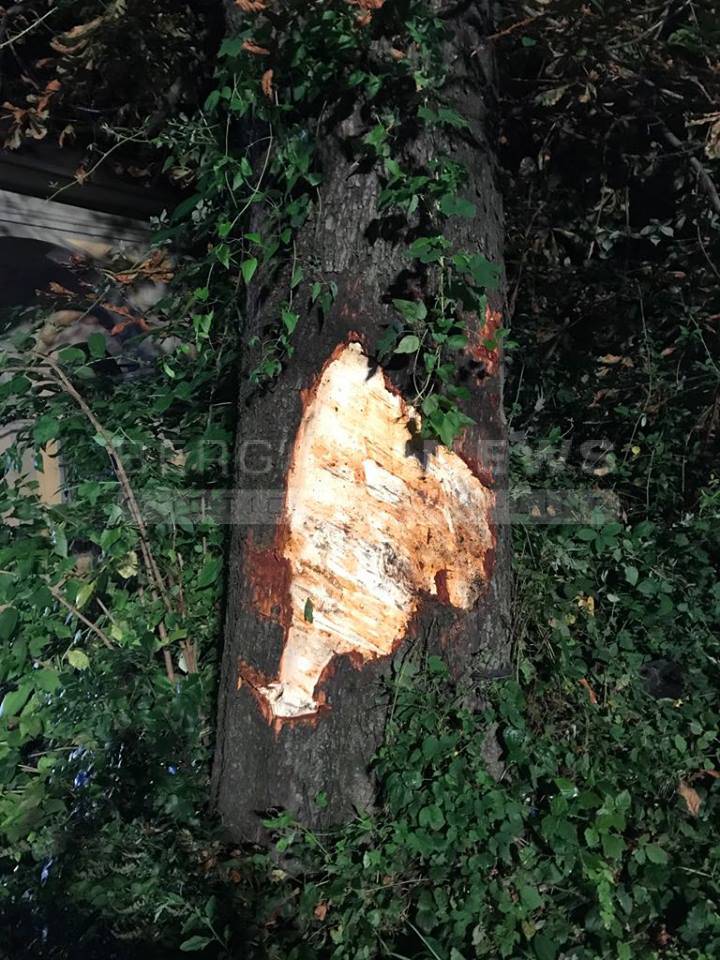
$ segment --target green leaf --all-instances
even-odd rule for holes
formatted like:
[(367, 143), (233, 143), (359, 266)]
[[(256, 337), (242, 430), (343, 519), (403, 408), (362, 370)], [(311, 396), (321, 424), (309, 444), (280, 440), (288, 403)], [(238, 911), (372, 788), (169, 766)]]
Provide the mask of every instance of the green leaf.
[(639, 577), (639, 573), (638, 569), (634, 566), (630, 565), (626, 565), (624, 568), (625, 576), (626, 580), (631, 586), (635, 586), (637, 584)]
[(597, 531), (590, 528), (583, 528), (576, 532), (577, 539), (587, 542), (594, 541), (597, 537)]
[(258, 264), (258, 259), (253, 257), (243, 261), (241, 265), (241, 272), (245, 283), (249, 285), (256, 271)]
[(6, 694), (0, 706), (0, 716), (4, 719), (15, 716), (25, 705), (33, 689), (32, 684), (26, 682), (17, 689)]
[(33, 430), (33, 434), (35, 441), (39, 446), (43, 446), (49, 441), (57, 437), (60, 431), (60, 423), (56, 418), (48, 414), (44, 414), (37, 419)]
[(76, 648), (72, 648), (67, 655), (67, 659), (71, 666), (78, 670), (82, 671), (86, 669), (90, 666), (90, 661), (85, 652)]
[(195, 935), (182, 942), (179, 949), (184, 952), (192, 952), (202, 950), (212, 942), (212, 937)]
[(99, 359), (105, 356), (106, 352), (106, 341), (105, 337), (102, 333), (94, 332), (88, 338), (88, 346), (91, 356), (96, 359)]
[(86, 358), (84, 352), (80, 349), (76, 347), (67, 347), (59, 351), (58, 357), (62, 364), (72, 364), (78, 362), (84, 362)]
[(18, 614), (16, 609), (12, 607), (8, 607), (0, 613), (0, 641), (7, 641), (13, 633), (16, 627), (18, 620)]
[(445, 819), (439, 806), (433, 804), (425, 807), (420, 810), (418, 818), (419, 825), (422, 827), (428, 827), (434, 830), (439, 830), (445, 825)]
[(33, 678), (36, 688), (43, 691), (51, 693), (55, 691), (60, 685), (60, 677), (56, 671), (48, 668), (42, 668), (33, 672)]
[(668, 856), (665, 850), (657, 844), (649, 844), (644, 847), (644, 851), (649, 861), (655, 864), (664, 864), (668, 863)]
[(83, 584), (77, 592), (75, 605), (78, 609), (82, 609), (93, 594), (96, 585), (92, 582)]
[(314, 609), (313, 604), (311, 598), (307, 597), (304, 607), (304, 618), (308, 623), (313, 623), (314, 619)]
[(292, 334), (296, 328), (299, 318), (298, 314), (286, 308), (282, 310), (281, 317), (283, 325), (288, 335)]
[(603, 833), (601, 837), (603, 853), (607, 858), (616, 859), (620, 857), (626, 846), (625, 842), (622, 837), (607, 833)]
[(537, 910), (542, 904), (542, 899), (536, 886), (532, 885), (523, 885), (519, 887), (519, 892), (521, 900), (526, 909), (530, 911)]
[(400, 299), (393, 299), (392, 303), (405, 319), (411, 321), (423, 321), (427, 316), (427, 309), (425, 304), (422, 300), (416, 301), (411, 301)]
[(214, 254), (216, 258), (226, 269), (229, 268), (231, 253), (229, 246), (224, 243), (214, 249)]
[(301, 266), (296, 265), (293, 270), (290, 285), (291, 289), (295, 289), (302, 281), (304, 277), (304, 272)]
[(555, 960), (557, 953), (557, 949), (555, 943), (548, 937), (543, 934), (536, 934), (532, 940), (533, 948), (538, 960)]
[(64, 528), (60, 526), (51, 526), (51, 530), (53, 546), (53, 552), (58, 556), (65, 558), (68, 556), (68, 548), (67, 539)]
[(420, 346), (420, 341), (418, 337), (414, 335), (405, 335), (394, 349), (394, 353), (399, 354), (412, 354), (417, 352)]
[(458, 196), (448, 194), (441, 198), (439, 204), (439, 208), (442, 213), (447, 216), (457, 216), (469, 219), (475, 216), (476, 212), (476, 208), (474, 204)]
[(221, 568), (221, 558), (210, 558), (204, 565), (198, 577), (197, 584), (198, 588), (204, 588), (215, 582)]

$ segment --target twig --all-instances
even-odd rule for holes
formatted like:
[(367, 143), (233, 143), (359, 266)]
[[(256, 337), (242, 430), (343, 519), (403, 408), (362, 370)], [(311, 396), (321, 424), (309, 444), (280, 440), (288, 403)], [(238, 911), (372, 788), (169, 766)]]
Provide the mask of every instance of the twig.
[(548, 11), (542, 11), (542, 12), (527, 17), (510, 25), (502, 30), (495, 33), (485, 38), (486, 42), (497, 40), (508, 35), (525, 26), (526, 26), (547, 15)]
[(23, 30), (16, 35), (0, 43), (0, 49), (2, 49), (13, 44), (35, 28), (54, 13), (57, 12), (58, 8), (53, 7)]
[(114, 645), (104, 631), (86, 617), (78, 608), (68, 601), (56, 587), (48, 583), (48, 588), (55, 599), (59, 601), (64, 606), (99, 638), (108, 649), (113, 649)]
[[(695, 156), (688, 157), (690, 165), (696, 170), (700, 181), (709, 197), (711, 204), (717, 213), (720, 214), (720, 197), (713, 181), (702, 163)], [(664, 125), (661, 126), (663, 135), (667, 143), (674, 148), (685, 153), (687, 152), (688, 144), (683, 142), (676, 136)]]
[(123, 146), (129, 142), (150, 142), (145, 138), (136, 135), (130, 135), (121, 139), (110, 147), (88, 171), (84, 172), (82, 179), (75, 176), (67, 183), (60, 187), (47, 198), (48, 202), (53, 200), (62, 193), (74, 186), (81, 185), (103, 164), (114, 151)]

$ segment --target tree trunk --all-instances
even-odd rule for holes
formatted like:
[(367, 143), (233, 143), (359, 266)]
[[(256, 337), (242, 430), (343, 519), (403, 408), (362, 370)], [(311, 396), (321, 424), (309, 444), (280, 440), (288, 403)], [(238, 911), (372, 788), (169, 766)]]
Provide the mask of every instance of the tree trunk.
[[(414, 435), (421, 418), (411, 407), (404, 371), (383, 370), (377, 363), (376, 342), (391, 319), (391, 297), (414, 299), (418, 278), (405, 254), (411, 223), (377, 213), (380, 175), (355, 163), (349, 147), (368, 131), (368, 121), (353, 107), (340, 119), (327, 124), (320, 137), (321, 201), (297, 238), (297, 261), (338, 286), (332, 308), (319, 319), (302, 287), (295, 302), (308, 305), (295, 334), (295, 353), (269, 389), (245, 389), (240, 400), (227, 616), (214, 777), (215, 801), (224, 823), (237, 838), (262, 839), (261, 814), (271, 808), (289, 809), (312, 827), (335, 823), (372, 804), (373, 782), (367, 766), (383, 735), (389, 707), (382, 679), (416, 642), (443, 657), (457, 677), (475, 688), (504, 661), (507, 647), (509, 562), (507, 526), (500, 518), (506, 481), (501, 357), (489, 339), (501, 322), (502, 294), (491, 294), (486, 316), (468, 316), (469, 338), (459, 373), (471, 394), (463, 409), (475, 422), (450, 449)], [(449, 154), (469, 171), (462, 195), (476, 204), (475, 217), (448, 219), (445, 235), (456, 248), (481, 253), (496, 264), (501, 261), (502, 213), (487, 130), (492, 96), (491, 57), (482, 39), (492, 31), (487, 2), (447, 8), (449, 74), (443, 101), (469, 121), (467, 130), (426, 129), (405, 149), (416, 168), (434, 156)], [(257, 293), (248, 302), (249, 333), (262, 329), (278, 303)], [(322, 791), (327, 803), (314, 803)]]

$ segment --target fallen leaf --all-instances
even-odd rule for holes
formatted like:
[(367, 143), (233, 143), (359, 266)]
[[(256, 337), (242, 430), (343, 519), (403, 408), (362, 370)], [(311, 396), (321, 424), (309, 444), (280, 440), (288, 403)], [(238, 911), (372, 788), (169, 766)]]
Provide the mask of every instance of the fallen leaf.
[(104, 22), (104, 15), (82, 24), (78, 25), (65, 32), (63, 36), (74, 39), (83, 36), (91, 32)]
[(587, 679), (583, 677), (579, 680), (579, 684), (583, 686), (586, 690), (590, 701), (592, 705), (597, 705), (598, 699), (596, 694)]
[(75, 297), (77, 295), (74, 292), (66, 288), (60, 284), (54, 281), (49, 281), (49, 291), (57, 295), (65, 296), (71, 298)]
[(705, 147), (705, 153), (709, 159), (720, 159), (720, 120), (717, 120), (712, 126), (708, 133), (708, 138)]
[(261, 81), (261, 85), (263, 92), (268, 99), (272, 99), (273, 93), (273, 77), (274, 71), (269, 68), (262, 76)]
[(702, 801), (700, 796), (694, 788), (690, 786), (683, 780), (681, 780), (678, 789), (679, 795), (684, 799), (688, 813), (692, 816), (698, 817)]
[(269, 55), (270, 50), (256, 44), (250, 40), (243, 41), (242, 47), (245, 51), (254, 55), (263, 56)]
[(390, 54), (393, 59), (397, 61), (401, 61), (401, 60), (405, 59), (406, 55), (403, 51), (396, 48), (390, 48)]
[(235, 4), (245, 13), (250, 13), (259, 12), (266, 9), (266, 4), (260, 0), (235, 0)]
[(595, 601), (593, 596), (580, 596), (575, 599), (578, 607), (585, 610), (590, 617), (594, 617), (595, 613)]
[(314, 915), (318, 920), (323, 921), (325, 918), (328, 911), (328, 906), (327, 902), (321, 902), (317, 904), (314, 910)]

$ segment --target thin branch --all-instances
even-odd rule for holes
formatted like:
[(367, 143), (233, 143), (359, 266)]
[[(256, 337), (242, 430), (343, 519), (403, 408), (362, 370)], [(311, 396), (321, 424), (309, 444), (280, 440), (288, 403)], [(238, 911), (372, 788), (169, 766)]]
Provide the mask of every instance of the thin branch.
[[(688, 159), (691, 166), (695, 169), (715, 211), (720, 215), (720, 196), (714, 183), (701, 161), (693, 156), (689, 156)], [(687, 154), (688, 144), (683, 142), (664, 125), (662, 125), (661, 129), (666, 142), (675, 149)]]
[(48, 583), (48, 588), (55, 599), (57, 600), (98, 637), (109, 650), (115, 647), (105, 632), (85, 616), (78, 608), (68, 601), (56, 587)]
[(16, 35), (0, 43), (0, 49), (10, 46), (34, 29), (54, 13), (56, 13), (58, 8), (53, 7), (23, 30)]
[(49, 196), (46, 200), (51, 201), (67, 190), (78, 185), (82, 185), (108, 158), (116, 150), (129, 142), (139, 142), (146, 143), (150, 141), (138, 135), (130, 135), (121, 139), (110, 147), (93, 165), (89, 170), (83, 173), (82, 180), (75, 176), (67, 183), (60, 187)]
[(540, 13), (526, 17), (512, 24), (504, 29), (493, 34), (485, 38), (486, 42), (497, 40), (506, 36), (525, 26), (526, 26), (547, 15), (551, 11), (542, 11)]

